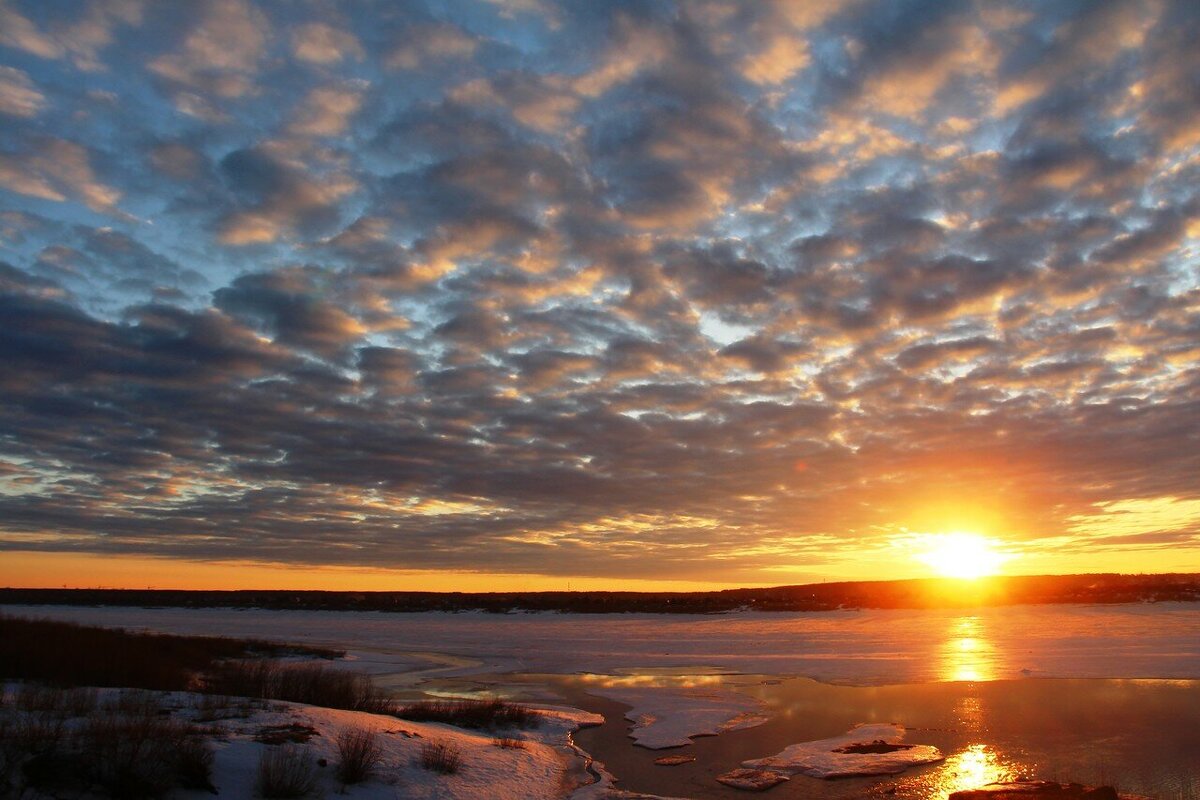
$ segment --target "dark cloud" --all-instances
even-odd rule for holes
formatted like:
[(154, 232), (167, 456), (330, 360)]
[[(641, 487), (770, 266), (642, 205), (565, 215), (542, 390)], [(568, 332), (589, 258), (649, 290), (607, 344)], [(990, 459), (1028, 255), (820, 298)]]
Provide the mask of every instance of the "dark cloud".
[(321, 297), (324, 292), (321, 284), (330, 277), (318, 270), (291, 269), (283, 271), (245, 275), (235, 280), (232, 285), (214, 292), (213, 301), (217, 308), (259, 324), (271, 331), (280, 344), (301, 348), (326, 356), (336, 355), (358, 339), (366, 331), (359, 321), (336, 304)]

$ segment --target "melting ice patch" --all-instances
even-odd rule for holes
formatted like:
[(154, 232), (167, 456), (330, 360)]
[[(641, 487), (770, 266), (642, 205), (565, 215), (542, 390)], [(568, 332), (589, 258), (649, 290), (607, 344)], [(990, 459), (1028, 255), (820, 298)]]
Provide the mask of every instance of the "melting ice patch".
[(909, 745), (901, 743), (906, 729), (900, 725), (887, 723), (860, 724), (847, 733), (826, 739), (793, 744), (775, 756), (741, 762), (744, 767), (790, 774), (803, 774), (820, 778), (828, 778), (896, 774), (910, 767), (944, 760), (942, 753), (935, 747), (927, 745)]
[(633, 707), (625, 715), (634, 725), (630, 735), (638, 745), (652, 750), (691, 745), (691, 737), (708, 735), (757, 726), (767, 721), (760, 703), (751, 697), (715, 687), (693, 688), (631, 687), (607, 687), (590, 690), (596, 693)]

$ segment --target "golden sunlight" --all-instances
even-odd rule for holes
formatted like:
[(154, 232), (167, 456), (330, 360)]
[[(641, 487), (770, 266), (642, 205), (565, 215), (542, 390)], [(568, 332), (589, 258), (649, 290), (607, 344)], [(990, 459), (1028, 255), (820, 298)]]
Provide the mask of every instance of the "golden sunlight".
[(924, 550), (915, 557), (925, 563), (943, 577), (966, 579), (975, 579), (996, 574), (1001, 564), (1008, 560), (1008, 556), (997, 551), (993, 540), (974, 533), (957, 532), (948, 534), (930, 535), (926, 538)]

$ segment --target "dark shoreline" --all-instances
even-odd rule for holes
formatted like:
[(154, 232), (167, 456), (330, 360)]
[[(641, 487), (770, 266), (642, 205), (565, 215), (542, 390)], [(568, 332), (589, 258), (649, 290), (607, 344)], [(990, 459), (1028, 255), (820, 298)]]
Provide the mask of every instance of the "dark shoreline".
[(774, 611), (825, 611), (841, 609), (898, 609), (965, 608), (1036, 604), (1107, 604), (1145, 602), (1200, 602), (1200, 573), (1143, 575), (1095, 574), (1058, 576), (1000, 576), (974, 581), (946, 579), (830, 583), (703, 592), (525, 592), (479, 593), (252, 590), (213, 590), (0, 588), (0, 605), (47, 605), (363, 611), (398, 612), (457, 611), (517, 612), (534, 611), (581, 613), (720, 613), (743, 610)]

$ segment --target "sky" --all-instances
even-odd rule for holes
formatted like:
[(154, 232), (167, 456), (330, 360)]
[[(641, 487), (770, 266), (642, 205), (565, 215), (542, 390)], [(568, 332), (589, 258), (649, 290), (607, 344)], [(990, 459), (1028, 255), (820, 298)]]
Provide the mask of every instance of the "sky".
[(472, 589), (691, 588), (928, 575), (928, 543), (951, 533), (987, 537), (1011, 574), (1200, 571), (1200, 5), (1190, 0), (1130, 2), (809, 2), (332, 2), (0, 0), (0, 585)]

